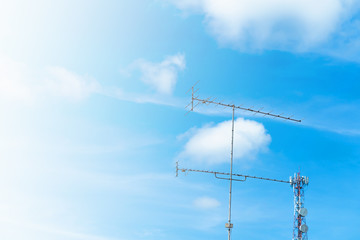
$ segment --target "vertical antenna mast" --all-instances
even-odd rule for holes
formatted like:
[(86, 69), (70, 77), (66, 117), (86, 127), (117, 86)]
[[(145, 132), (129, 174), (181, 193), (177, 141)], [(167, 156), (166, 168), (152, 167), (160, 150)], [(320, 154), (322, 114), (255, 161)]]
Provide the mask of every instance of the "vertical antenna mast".
[(230, 169), (230, 174), (229, 193), (229, 210), (228, 223), (226, 226), (227, 229), (228, 227), (228, 240), (232, 239), (231, 238), (231, 230), (233, 226), (233, 225), (231, 222), (231, 212), (232, 194), (232, 181), (233, 161), (233, 152), (234, 134), (234, 115), (235, 109), (233, 104), (232, 111), (232, 133), (231, 146), (231, 150)]
[[(233, 179), (233, 156), (234, 134), (234, 121), (235, 111), (237, 109), (253, 113), (254, 115), (258, 114), (275, 118), (296, 122), (301, 122), (301, 120), (295, 119), (290, 116), (290, 117), (283, 116), (282, 114), (275, 114), (268, 112), (262, 111), (263, 108), (257, 110), (252, 108), (248, 108), (231, 104), (227, 104), (220, 101), (216, 101), (215, 102), (216, 98), (212, 98), (202, 99), (195, 95), (199, 89), (194, 90), (198, 82), (191, 87), (191, 101), (186, 107), (186, 108), (190, 107), (190, 109), (187, 113), (194, 110), (197, 105), (202, 104), (207, 104), (207, 105), (211, 104), (219, 106), (223, 106), (225, 108), (232, 108), (232, 127), (231, 144), (230, 167), (230, 173), (223, 173), (208, 171), (197, 170), (187, 169), (179, 169), (177, 162), (176, 169), (176, 177), (178, 174), (178, 169), (184, 172), (189, 171), (199, 172), (214, 173), (216, 178), (222, 179), (229, 180), (229, 205), (228, 222), (224, 225), (228, 230), (228, 240), (231, 240), (231, 229), (233, 228), (233, 224), (231, 222), (231, 217), (232, 195), (232, 180), (241, 181), (245, 181), (247, 177), (257, 178), (259, 179), (276, 181), (281, 182), (286, 182), (286, 181), (250, 176), (237, 174), (237, 176), (241, 176), (246, 177), (242, 180), (238, 179)], [(218, 177), (218, 175), (229, 175), (229, 178)]]

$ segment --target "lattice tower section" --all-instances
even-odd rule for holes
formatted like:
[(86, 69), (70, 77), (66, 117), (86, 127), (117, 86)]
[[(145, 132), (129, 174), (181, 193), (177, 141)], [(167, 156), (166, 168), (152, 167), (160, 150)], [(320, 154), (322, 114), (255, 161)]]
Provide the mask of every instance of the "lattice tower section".
[(294, 174), (294, 177), (290, 177), (290, 185), (292, 186), (294, 194), (294, 212), (293, 235), (293, 240), (308, 240), (307, 231), (308, 233), (308, 227), (306, 224), (306, 218), (305, 218), (308, 212), (306, 208), (304, 206), (304, 188), (308, 185), (309, 181), (309, 178), (304, 176), (300, 176), (300, 172)]

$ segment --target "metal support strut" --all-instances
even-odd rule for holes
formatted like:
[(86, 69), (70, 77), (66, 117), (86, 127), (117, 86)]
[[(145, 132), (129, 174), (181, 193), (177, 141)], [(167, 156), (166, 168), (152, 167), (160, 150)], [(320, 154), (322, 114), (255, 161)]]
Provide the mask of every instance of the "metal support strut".
[(231, 238), (231, 230), (233, 226), (233, 225), (231, 222), (231, 212), (232, 194), (232, 181), (233, 161), (233, 152), (234, 134), (234, 119), (235, 107), (233, 104), (232, 111), (232, 129), (231, 148), (231, 152), (230, 173), (229, 192), (229, 213), (228, 222), (225, 226), (227, 229), (228, 227), (228, 240), (232, 239)]

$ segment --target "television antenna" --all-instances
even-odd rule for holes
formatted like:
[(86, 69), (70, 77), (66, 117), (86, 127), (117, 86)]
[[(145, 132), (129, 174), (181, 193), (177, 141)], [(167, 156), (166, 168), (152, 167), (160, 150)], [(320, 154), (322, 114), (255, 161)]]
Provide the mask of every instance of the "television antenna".
[[(308, 227), (306, 224), (306, 220), (305, 218), (309, 211), (304, 207), (304, 187), (308, 185), (309, 181), (309, 178), (305, 176), (300, 176), (300, 172), (294, 174), (294, 177), (290, 177), (289, 181), (255, 176), (233, 173), (232, 172), (232, 176), (239, 177), (241, 178), (230, 178), (231, 173), (214, 171), (191, 169), (183, 168), (179, 168), (179, 164), (177, 160), (176, 165), (176, 178), (180, 172), (186, 173), (191, 172), (214, 174), (215, 178), (225, 180), (245, 182), (248, 178), (250, 179), (254, 179), (270, 181), (282, 183), (288, 183), (293, 188), (294, 194), (294, 213), (293, 236), (292, 240), (308, 240), (307, 235)], [(224, 225), (228, 230), (228, 239), (230, 239), (231, 233), (231, 229), (233, 228), (233, 224), (231, 222), (231, 201), (229, 207), (229, 221)], [(231, 196), (231, 190), (230, 193)]]
[(241, 105), (237, 105), (224, 103), (220, 101), (216, 101), (217, 98), (211, 98), (211, 97), (204, 99), (199, 98), (199, 96), (195, 94), (197, 93), (199, 89), (195, 89), (195, 88), (198, 83), (198, 82), (192, 86), (188, 91), (188, 93), (191, 89), (191, 97), (192, 95), (191, 101), (185, 108), (191, 107), (190, 108), (190, 109), (187, 113), (194, 111), (195, 108), (200, 104), (205, 104), (207, 105), (211, 104), (219, 106), (223, 106), (225, 108), (231, 108), (233, 112), (233, 119), (234, 117), (234, 111), (237, 110), (241, 110), (253, 113), (254, 115), (259, 114), (261, 115), (279, 119), (286, 120), (299, 123), (303, 121), (302, 120), (293, 118), (293, 114), (292, 116), (285, 116), (282, 114), (275, 114), (270, 111), (271, 112), (266, 112), (261, 110), (264, 108), (261, 108), (257, 110), (252, 108), (244, 107)]
[[(241, 110), (255, 114), (253, 115), (259, 114), (270, 117), (299, 123), (303, 120), (296, 119), (291, 116), (285, 116), (282, 114), (276, 114), (269, 112), (262, 111), (263, 107), (257, 110), (251, 107), (250, 108), (239, 105), (224, 103), (222, 101), (218, 101), (214, 98), (208, 97), (210, 98), (203, 99), (196, 95), (199, 89), (195, 89), (195, 88), (199, 81), (194, 84), (188, 92), (191, 90), (191, 102), (185, 107), (190, 109), (186, 114), (193, 111), (200, 104), (210, 105), (221, 106), (225, 108), (230, 108), (232, 111), (232, 128), (231, 141), (230, 164), (230, 172), (228, 173), (193, 169), (179, 168), (178, 162), (176, 162), (176, 177), (179, 171), (184, 172), (191, 172), (208, 173), (213, 174), (216, 178), (225, 180), (229, 180), (229, 199), (228, 222), (224, 225), (228, 230), (228, 240), (231, 240), (231, 229), (234, 227), (231, 221), (232, 207), (232, 181), (245, 181), (249, 178), (256, 179), (272, 181), (277, 182), (288, 183), (292, 184), (292, 180), (288, 181), (266, 178), (262, 177), (239, 174), (233, 173), (233, 157), (234, 135), (234, 122), (235, 110)], [(307, 230), (307, 225), (301, 230)], [(299, 211), (296, 206), (294, 207), (298, 210), (294, 210), (295, 212)], [(295, 232), (295, 221), (294, 223), (294, 234)], [(233, 176), (238, 177), (242, 178), (233, 178)], [(295, 199), (296, 197), (295, 191), (294, 189)], [(296, 226), (300, 229), (301, 226)], [(295, 240), (300, 240), (301, 238)]]

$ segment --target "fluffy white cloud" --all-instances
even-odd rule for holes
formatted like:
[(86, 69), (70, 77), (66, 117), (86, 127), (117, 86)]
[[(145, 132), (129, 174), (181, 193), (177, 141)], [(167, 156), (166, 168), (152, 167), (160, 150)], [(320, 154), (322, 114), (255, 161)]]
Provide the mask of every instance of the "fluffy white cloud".
[(177, 76), (179, 71), (185, 69), (185, 56), (182, 54), (178, 54), (166, 57), (163, 61), (159, 63), (155, 63), (144, 60), (137, 60), (133, 66), (141, 71), (141, 80), (146, 84), (153, 88), (158, 92), (164, 94), (171, 94), (174, 90), (177, 80)]
[(187, 0), (171, 0), (176, 6), (183, 10), (190, 10), (205, 15), (205, 21), (211, 33), (223, 44), (229, 44), (238, 48), (244, 51), (250, 51), (266, 49), (275, 49), (297, 51), (305, 51), (318, 47), (339, 31), (343, 35), (345, 31), (341, 31), (341, 27), (351, 16), (358, 7), (359, 3), (353, 0), (265, 0), (195, 0), (191, 1)]
[(220, 202), (217, 200), (213, 198), (207, 197), (199, 197), (201, 198), (196, 198), (193, 203), (193, 205), (197, 208), (204, 209), (208, 209), (215, 208), (219, 206), (220, 206)]
[(0, 99), (7, 100), (25, 102), (32, 102), (42, 98), (43, 97), (62, 97), (71, 100), (81, 100), (93, 93), (100, 92), (101, 88), (100, 84), (95, 80), (88, 76), (82, 76), (69, 71), (67, 69), (60, 67), (52, 67), (39, 71), (32, 69), (27, 65), (23, 63), (14, 61), (8, 58), (0, 56)]
[[(183, 136), (190, 135), (189, 139), (187, 142), (181, 155), (182, 158), (189, 158), (194, 161), (202, 163), (215, 164), (229, 162), (231, 141), (231, 121), (225, 121), (215, 125), (208, 125), (198, 129), (193, 129), (188, 132), (190, 133)], [(246, 120), (242, 118), (239, 118), (235, 120), (234, 128), (235, 126), (234, 135), (234, 159), (254, 158), (258, 152), (266, 150), (271, 140), (270, 135), (266, 133), (266, 130), (262, 124), (251, 120)]]

